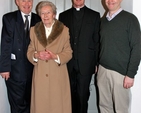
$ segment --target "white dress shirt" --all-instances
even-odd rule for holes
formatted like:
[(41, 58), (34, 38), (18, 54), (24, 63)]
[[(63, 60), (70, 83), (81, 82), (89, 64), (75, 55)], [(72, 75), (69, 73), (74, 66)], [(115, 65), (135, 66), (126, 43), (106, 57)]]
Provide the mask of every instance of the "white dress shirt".
[(26, 19), (24, 15), (30, 15), (28, 17), (29, 23), (29, 27), (30, 29), (31, 17), (31, 13), (27, 14), (25, 14), (22, 12), (21, 12), (23, 20), (23, 22), (25, 22), (25, 18)]

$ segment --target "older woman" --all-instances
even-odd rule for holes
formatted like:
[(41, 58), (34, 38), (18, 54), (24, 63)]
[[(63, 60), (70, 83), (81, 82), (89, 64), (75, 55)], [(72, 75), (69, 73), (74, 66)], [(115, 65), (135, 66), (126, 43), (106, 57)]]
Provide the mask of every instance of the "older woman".
[(33, 27), (32, 27), (30, 31), (30, 35), (31, 41), (28, 48), (27, 56), (29, 60), (34, 66), (33, 78), (32, 89), (31, 110), (31, 113), (71, 113), (71, 103), (70, 88), (68, 74), (66, 63), (71, 59), (72, 55), (72, 51), (70, 46), (69, 37), (69, 32), (67, 27), (65, 26), (59, 21), (55, 19), (56, 13), (56, 8), (54, 4), (48, 1), (41, 1), (37, 6), (37, 12), (41, 18), (43, 20), (42, 21), (38, 23)]

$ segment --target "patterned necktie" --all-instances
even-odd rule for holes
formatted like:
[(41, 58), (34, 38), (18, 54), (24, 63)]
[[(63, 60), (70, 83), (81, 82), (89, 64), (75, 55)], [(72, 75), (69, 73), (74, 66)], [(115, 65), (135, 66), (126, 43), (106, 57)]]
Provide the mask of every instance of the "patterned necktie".
[(25, 33), (26, 35), (29, 29), (29, 23), (28, 16), (30, 15), (24, 15), (25, 17), (25, 22), (24, 27)]

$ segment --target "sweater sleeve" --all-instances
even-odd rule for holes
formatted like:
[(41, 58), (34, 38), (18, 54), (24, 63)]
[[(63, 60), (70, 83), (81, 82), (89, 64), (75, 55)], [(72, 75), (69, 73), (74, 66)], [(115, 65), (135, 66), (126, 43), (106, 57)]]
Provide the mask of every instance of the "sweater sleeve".
[(136, 75), (140, 61), (141, 57), (141, 35), (140, 26), (137, 18), (133, 15), (132, 14), (129, 20), (129, 24), (128, 28), (129, 26), (129, 32), (128, 30), (129, 34), (129, 42), (131, 50), (130, 54), (130, 58), (127, 72), (127, 76), (132, 77), (130, 78), (134, 78), (135, 74)]

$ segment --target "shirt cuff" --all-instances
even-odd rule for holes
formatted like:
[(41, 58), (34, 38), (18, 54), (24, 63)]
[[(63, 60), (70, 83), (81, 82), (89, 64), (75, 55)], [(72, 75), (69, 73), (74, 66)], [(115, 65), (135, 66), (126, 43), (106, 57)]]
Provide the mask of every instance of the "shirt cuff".
[[(33, 61), (35, 62), (39, 62), (37, 61), (39, 60), (33, 57)], [(36, 51), (35, 51), (34, 54), (38, 52)]]
[(33, 57), (33, 61), (35, 62), (39, 62), (37, 61), (39, 60)]
[(59, 64), (60, 64), (60, 59), (58, 55), (57, 54), (57, 59), (55, 60), (53, 60)]

